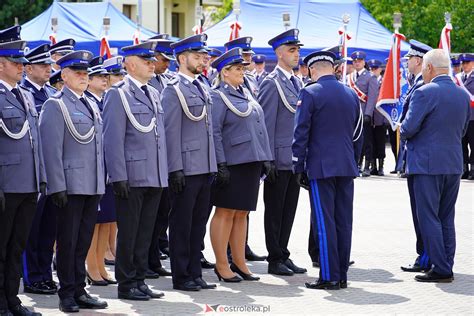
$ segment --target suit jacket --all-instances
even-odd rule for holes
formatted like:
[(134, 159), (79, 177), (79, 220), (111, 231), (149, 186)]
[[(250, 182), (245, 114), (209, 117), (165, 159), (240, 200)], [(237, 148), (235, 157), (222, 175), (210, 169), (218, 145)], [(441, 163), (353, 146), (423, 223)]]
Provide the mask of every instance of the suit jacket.
[(34, 102), (36, 109), (37, 112), (40, 113), (42, 106), (47, 99), (55, 94), (57, 91), (55, 88), (48, 85), (44, 85), (44, 89), (40, 90), (38, 90), (28, 79), (27, 81), (25, 76), (19, 85), (26, 89), (30, 90), (34, 98)]
[(364, 70), (360, 76), (356, 79), (355, 84), (361, 91), (367, 95), (367, 103), (361, 102), (361, 104), (363, 113), (372, 117), (378, 97), (379, 90), (378, 83), (376, 77), (372, 76), (368, 70)]
[(463, 174), (463, 164), (461, 140), (467, 129), (469, 118), (470, 97), (446, 75), (435, 77), (430, 83), (419, 88), (414, 92), (410, 102), (407, 114), (400, 128), (401, 138), (407, 140), (407, 159), (406, 173), (411, 174), (427, 174), (431, 175), (452, 174)]
[[(264, 113), (260, 105), (254, 103), (254, 108), (249, 116), (245, 117), (241, 117), (232, 112), (223, 101), (221, 96), (215, 91), (212, 92), (213, 108), (213, 124), (214, 140), (216, 152), (217, 163), (227, 163), (227, 165), (234, 165), (258, 161), (266, 161), (273, 160), (269, 144), (267, 130), (266, 130)], [(237, 109), (242, 112), (246, 112), (250, 105), (250, 101), (243, 93), (236, 90), (227, 84), (223, 83), (215, 89), (222, 92)]]
[[(63, 191), (69, 194), (92, 195), (100, 195), (105, 193), (102, 133), (102, 123), (100, 118), (96, 118), (86, 106), (78, 99), (74, 93), (65, 86), (62, 90), (46, 101), (41, 112), (39, 124), (43, 148), (47, 179), (47, 191), (48, 195)], [(66, 124), (57, 99), (63, 100), (74, 126), (81, 135), (87, 134), (91, 127), (95, 127), (95, 138), (87, 144), (80, 144), (73, 138)], [(90, 108), (98, 115), (97, 107), (89, 102)]]
[(361, 110), (358, 97), (352, 89), (342, 84), (333, 75), (321, 76), (315, 83), (309, 85), (302, 90), (296, 114), (295, 123), (294, 140), (292, 144), (294, 169), (296, 173), (306, 171), (310, 179), (321, 179), (340, 176), (353, 177), (358, 176), (357, 160), (362, 148), (362, 137), (354, 142), (354, 134), (358, 135), (362, 127), (362, 122), (357, 126)]
[(25, 121), (29, 122), (31, 136), (31, 140), (28, 132), (23, 138), (17, 140), (10, 138), (0, 127), (0, 189), (6, 193), (28, 193), (39, 192), (39, 183), (47, 181), (44, 167), (44, 163), (38, 126), (38, 114), (35, 109), (33, 97), (28, 90), (17, 86), (21, 92), (23, 102), (19, 102), (13, 93), (8, 90), (7, 87), (0, 83), (0, 117), (10, 132), (17, 133), (21, 130)]
[[(104, 138), (105, 158), (109, 177), (111, 182), (128, 181), (130, 187), (168, 187), (168, 180), (166, 139), (164, 128), (164, 118), (163, 109), (159, 100), (159, 93), (149, 85), (149, 89), (152, 100), (149, 99), (141, 88), (136, 86), (127, 76), (123, 81), (111, 88), (104, 97)], [(122, 90), (129, 105), (131, 113), (141, 125), (148, 126), (154, 116), (156, 119), (156, 129), (146, 133), (137, 130), (131, 123), (124, 109), (118, 89)]]
[(291, 146), (293, 138), (293, 134), (295, 114), (290, 112), (282, 102), (276, 86), (275, 81), (277, 79), (290, 105), (295, 109), (301, 87), (296, 90), (291, 81), (287, 79), (282, 71), (276, 68), (265, 78), (260, 87), (258, 100), (264, 111), (267, 130), (269, 138), (270, 147), (275, 164), (278, 170), (292, 170), (292, 157)]
[[(212, 102), (211, 98), (203, 84), (201, 85), (205, 95), (203, 96), (195, 85), (178, 73), (168, 84), (162, 93), (161, 100), (164, 108), (165, 124), (168, 158), (168, 171), (171, 172), (182, 170), (186, 176), (204, 174), (217, 172), (217, 168), (213, 135), (212, 134)], [(175, 89), (173, 85), (178, 85), (186, 100), (189, 111), (195, 116), (199, 116), (202, 112), (205, 106), (207, 110), (207, 117), (197, 122), (190, 120), (183, 111)]]

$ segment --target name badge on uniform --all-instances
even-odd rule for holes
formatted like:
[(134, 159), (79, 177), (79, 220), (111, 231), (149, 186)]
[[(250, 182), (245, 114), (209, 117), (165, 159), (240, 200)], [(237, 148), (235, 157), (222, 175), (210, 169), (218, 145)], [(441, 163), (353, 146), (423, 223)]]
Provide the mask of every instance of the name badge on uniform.
[(84, 116), (84, 114), (80, 112), (74, 112), (71, 114), (79, 116)]

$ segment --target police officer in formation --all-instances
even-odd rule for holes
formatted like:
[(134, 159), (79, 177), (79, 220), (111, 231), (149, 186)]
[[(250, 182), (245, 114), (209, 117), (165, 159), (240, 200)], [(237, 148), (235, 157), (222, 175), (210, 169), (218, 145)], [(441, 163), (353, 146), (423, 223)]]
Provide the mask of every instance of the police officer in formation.
[(351, 244), (354, 185), (354, 178), (358, 176), (357, 160), (360, 153), (363, 115), (356, 93), (336, 80), (334, 73), (335, 54), (328, 51), (313, 52), (304, 58), (315, 80), (301, 91), (296, 110), (294, 138), (292, 148), (294, 169), (299, 185), (310, 191), (312, 222), (319, 235), (320, 269), (318, 282), (306, 283), (306, 287), (314, 289), (338, 289), (347, 287), (347, 273), (349, 265)]
[(64, 56), (69, 53), (73, 51), (76, 43), (74, 39), (65, 39), (60, 41), (55, 44), (50, 46), (49, 52), (54, 62), (52, 65), (53, 72), (61, 69), (61, 67), (55, 62), (57, 61)]
[[(23, 260), (23, 279), (24, 291), (28, 293), (43, 294), (54, 294), (57, 290), (57, 286), (53, 279), (51, 265), (53, 254), (53, 247), (56, 237), (56, 209), (47, 196), (43, 194), (39, 198), (37, 208), (30, 232)], [(49, 52), (50, 45), (44, 44), (32, 49), (24, 56), (29, 60), (25, 67), (25, 76), (20, 84), (24, 88), (29, 91), (34, 100), (36, 111), (40, 114), (43, 103), (57, 91), (47, 83), (51, 74), (51, 65), (53, 61)]]
[[(408, 91), (403, 106), (402, 114), (400, 119), (402, 122), (405, 118), (414, 92), (424, 84), (422, 73), (422, 68), (423, 58), (426, 53), (432, 49), (430, 46), (415, 40), (410, 40), (410, 49), (405, 56), (408, 60), (408, 71), (414, 78), (413, 84)], [(419, 272), (430, 269), (431, 265), (430, 259), (425, 251), (423, 240), (419, 226), (417, 212), (417, 204), (415, 198), (415, 194), (413, 186), (413, 177), (409, 176), (407, 178), (407, 184), (413, 221), (416, 237), (416, 247), (417, 257), (413, 264), (402, 266), (401, 269), (406, 272)], [(404, 172), (405, 170), (406, 156), (406, 142), (402, 139), (400, 143), (399, 157), (397, 164), (397, 171)]]
[(255, 77), (258, 84), (260, 86), (263, 80), (268, 74), (268, 73), (265, 68), (265, 66), (266, 56), (261, 54), (257, 54), (253, 56), (252, 55), (252, 60), (255, 64)]
[(292, 161), (291, 146), (293, 138), (294, 118), (298, 96), (302, 87), (302, 82), (294, 75), (292, 69), (299, 64), (299, 52), (301, 44), (298, 37), (299, 29), (292, 29), (282, 33), (271, 39), (268, 43), (273, 49), (278, 59), (278, 63), (274, 70), (263, 80), (259, 91), (258, 100), (263, 109), (273, 160), (271, 164), (271, 169), (265, 181), (264, 192), (265, 213), (264, 217), (265, 239), (268, 255), (268, 273), (279, 275), (292, 275), (296, 273), (305, 273), (307, 269), (299, 267), (292, 262), (288, 248), (288, 244), (296, 211), (300, 189), (296, 181), (295, 175), (292, 171)]
[[(216, 260), (215, 272), (219, 279), (228, 282), (239, 282), (243, 280), (256, 281), (259, 277), (252, 275), (245, 262), (245, 246), (247, 231), (247, 212), (256, 210), (261, 174), (267, 174), (271, 169), (270, 161), (272, 157), (262, 108), (244, 85), (244, 67), (249, 63), (244, 61), (241, 48), (236, 47), (228, 51), (215, 60), (212, 65), (219, 73), (212, 92), (213, 106), (213, 131), (218, 169), (217, 176), (212, 189), (211, 202), (216, 208), (211, 224), (210, 233)], [(231, 248), (232, 262), (230, 267), (227, 256), (227, 248), (229, 243)]]
[(46, 178), (41, 149), (41, 141), (38, 128), (38, 114), (35, 108), (34, 100), (27, 89), (17, 85), (23, 76), (24, 64), (28, 62), (24, 55), (24, 50), (27, 43), (20, 38), (21, 26), (15, 26), (0, 32), (0, 168), (1, 172), (0, 183), (0, 315), (42, 315), (31, 311), (24, 307), (18, 296), (18, 292), (21, 274), (21, 256), (26, 246), (28, 236), (36, 210), (38, 193), (44, 194)]
[(464, 169), (462, 179), (474, 180), (474, 104), (473, 106), (474, 100), (474, 82), (473, 70), (474, 64), (474, 53), (463, 53), (460, 57), (462, 72), (457, 75), (458, 80), (460, 81), (465, 88), (471, 95), (471, 102), (470, 119), (468, 128), (466, 134), (463, 138), (463, 155)]
[(366, 56), (365, 52), (359, 51), (354, 51), (351, 55), (354, 71), (349, 76), (348, 81), (350, 86), (357, 94), (361, 104), (364, 115), (363, 150), (361, 158), (364, 158), (364, 164), (362, 167), (362, 161), (359, 162), (360, 169), (362, 170), (362, 176), (366, 177), (370, 176), (370, 168), (373, 163), (373, 115), (378, 96), (378, 86), (377, 79), (371, 75), (369, 71), (365, 67), (365, 62)]
[(470, 116), (470, 102), (469, 95), (454, 83), (449, 75), (449, 65), (450, 61), (442, 49), (433, 49), (424, 55), (422, 65), (422, 74), (425, 84), (413, 92), (406, 115), (401, 124), (400, 131), (401, 137), (407, 141), (406, 172), (412, 178), (413, 191), (416, 201), (416, 212), (421, 236), (423, 240), (426, 253), (432, 265), (427, 273), (414, 276), (416, 281), (423, 282), (438, 282), (447, 283), (452, 282), (456, 242), (454, 221), (455, 215), (455, 207), (463, 168), (462, 147), (461, 141), (468, 128)]
[(214, 288), (216, 284), (209, 284), (202, 279), (201, 262), (201, 244), (205, 233), (208, 214), (211, 184), (213, 180), (213, 174), (217, 172), (217, 168), (212, 130), (212, 101), (207, 89), (197, 78), (202, 72), (207, 56), (207, 49), (206, 45), (207, 35), (199, 34), (171, 44), (179, 67), (177, 75), (169, 82), (162, 94), (162, 103), (164, 107), (169, 179), (169, 190), (171, 201), (171, 211), (169, 215), (169, 228), (170, 258), (172, 274), (173, 288), (184, 291), (196, 291)]
[(75, 51), (60, 58), (57, 63), (61, 68), (65, 85), (62, 90), (44, 103), (40, 118), (40, 129), (47, 180), (47, 192), (57, 209), (57, 270), (60, 286), (58, 293), (60, 299), (59, 308), (64, 312), (77, 312), (81, 308), (91, 308), (98, 309), (107, 307), (107, 303), (92, 297), (85, 291), (85, 260), (90, 245), (97, 216), (97, 210), (101, 195), (105, 192), (102, 134), (102, 122), (98, 106), (84, 96), (88, 83), (88, 69), (92, 54), (88, 51)]
[(115, 85), (106, 93), (104, 101), (104, 130), (105, 154), (107, 170), (114, 189), (118, 231), (115, 270), (115, 275), (118, 282), (118, 298), (132, 300), (146, 300), (163, 297), (163, 293), (150, 289), (144, 282), (148, 266), (148, 254), (162, 191), (168, 184), (167, 171), (166, 143), (165, 139), (163, 109), (159, 100), (159, 93), (148, 84), (154, 72), (155, 51), (156, 43), (152, 41), (122, 48), (126, 68), (128, 73), (122, 81)]

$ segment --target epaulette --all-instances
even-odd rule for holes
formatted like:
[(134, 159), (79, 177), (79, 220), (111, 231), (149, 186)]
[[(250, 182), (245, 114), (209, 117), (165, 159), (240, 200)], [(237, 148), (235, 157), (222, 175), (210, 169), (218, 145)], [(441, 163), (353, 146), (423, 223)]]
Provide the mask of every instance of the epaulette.
[(27, 87), (26, 86), (19, 84), (21, 85), (18, 85), (19, 88), (31, 93), (35, 93), (34, 92), (33, 88)]
[(265, 78), (265, 79), (267, 78), (271, 79), (269, 78), (275, 78), (277, 76), (277, 72), (276, 71), (272, 71), (272, 72), (268, 74)]

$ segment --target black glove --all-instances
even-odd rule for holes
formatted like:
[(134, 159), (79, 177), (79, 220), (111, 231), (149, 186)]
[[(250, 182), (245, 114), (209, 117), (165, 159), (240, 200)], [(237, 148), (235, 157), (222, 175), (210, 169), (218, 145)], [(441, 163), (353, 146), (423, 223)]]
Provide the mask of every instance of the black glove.
[(310, 188), (309, 184), (309, 180), (306, 173), (296, 173), (296, 181), (299, 186), (307, 190), (311, 189)]
[(41, 182), (40, 185), (39, 190), (41, 194), (41, 195), (45, 195), (46, 193), (46, 188), (47, 184), (45, 182)]
[(52, 203), (59, 208), (61, 208), (65, 207), (68, 201), (66, 191), (60, 191), (62, 192), (58, 192), (51, 195)]
[(3, 190), (0, 190), (0, 212), (4, 212), (5, 210), (6, 204), (5, 206), (6, 202)]
[(128, 183), (128, 181), (124, 180), (126, 181), (121, 181), (113, 182), (113, 194), (122, 199), (128, 199), (129, 194), (130, 190)]
[(230, 182), (230, 172), (227, 167), (226, 163), (222, 163), (218, 164), (218, 169), (216, 181), (216, 185), (219, 186), (224, 186), (229, 184)]
[(265, 173), (266, 177), (265, 181), (266, 181), (271, 184), (275, 183), (278, 176), (278, 171), (273, 161), (265, 161), (263, 165), (264, 175)]
[(364, 124), (372, 124), (372, 117), (369, 115), (364, 115)]
[(185, 184), (185, 176), (183, 170), (178, 170), (180, 171), (175, 171), (169, 174), (169, 189), (170, 189), (172, 193), (177, 194), (183, 191)]

